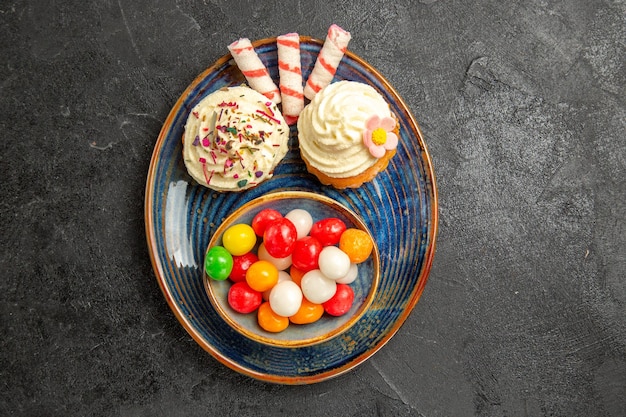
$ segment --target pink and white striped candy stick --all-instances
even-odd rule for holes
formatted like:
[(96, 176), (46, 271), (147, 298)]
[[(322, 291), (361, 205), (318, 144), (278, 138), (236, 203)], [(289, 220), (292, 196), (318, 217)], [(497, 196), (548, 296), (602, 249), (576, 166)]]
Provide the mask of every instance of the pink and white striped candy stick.
[(271, 78), (267, 69), (258, 56), (249, 39), (245, 38), (241, 38), (227, 46), (232, 55), (237, 65), (247, 80), (250, 87), (262, 94), (272, 101), (277, 104), (281, 102), (280, 92), (278, 88)]
[(278, 60), (280, 83), (280, 90), (282, 98), (282, 112), (285, 119), (289, 125), (295, 124), (304, 106), (304, 101), (300, 54), (300, 41), (298, 33), (289, 33), (277, 37), (277, 44)]
[(340, 62), (346, 50), (351, 37), (350, 33), (346, 31), (334, 23), (329, 29), (327, 36), (311, 73), (304, 89), (304, 94), (308, 99), (312, 100), (319, 90), (331, 83)]

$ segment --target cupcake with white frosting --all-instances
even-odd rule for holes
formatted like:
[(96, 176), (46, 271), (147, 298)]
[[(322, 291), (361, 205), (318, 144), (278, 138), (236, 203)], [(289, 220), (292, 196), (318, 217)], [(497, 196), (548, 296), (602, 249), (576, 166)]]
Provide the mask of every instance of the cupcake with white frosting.
[(183, 138), (183, 159), (188, 172), (198, 183), (217, 191), (239, 191), (251, 188), (271, 177), (275, 168), (288, 151), (289, 128), (276, 104), (268, 100), (265, 96), (245, 86), (237, 86), (219, 90), (207, 96), (192, 109), (187, 121)]
[(301, 113), (298, 122), (298, 135), (301, 154), (309, 172), (313, 174), (324, 184), (340, 188), (358, 187), (369, 181), (386, 168), (390, 159), (395, 155), (398, 140), (396, 120), (384, 98), (372, 87), (362, 83), (350, 81), (339, 81), (331, 84), (319, 91)]

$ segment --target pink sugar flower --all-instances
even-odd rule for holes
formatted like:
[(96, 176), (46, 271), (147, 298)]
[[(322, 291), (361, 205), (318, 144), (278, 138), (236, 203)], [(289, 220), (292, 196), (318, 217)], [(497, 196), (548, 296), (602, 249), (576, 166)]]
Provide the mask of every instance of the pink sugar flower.
[(395, 119), (388, 117), (384, 117), (382, 118), (376, 115), (372, 115), (366, 122), (365, 129), (363, 133), (363, 140), (364, 144), (368, 149), (372, 156), (379, 158), (383, 156), (387, 150), (391, 150), (396, 148), (398, 144), (398, 138), (396, 134), (392, 132), (396, 125)]

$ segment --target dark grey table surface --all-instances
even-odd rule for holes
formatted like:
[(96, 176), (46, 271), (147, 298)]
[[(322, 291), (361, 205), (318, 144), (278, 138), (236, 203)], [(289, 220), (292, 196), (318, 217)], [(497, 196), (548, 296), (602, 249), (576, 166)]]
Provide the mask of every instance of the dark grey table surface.
[[(331, 415), (344, 416), (625, 416), (626, 410), (626, 4), (623, 0), (437, 1), (317, 1), (276, 3), (204, 0), (38, 2), (19, 0), (0, 2), (1, 215), (0, 346), (0, 416), (54, 416)], [(151, 154), (164, 118), (189, 82), (225, 52), (227, 44), (240, 37), (259, 39), (294, 31), (322, 39), (333, 22), (353, 33), (349, 49), (376, 67), (397, 89), (421, 125), (434, 163), (440, 199), (440, 229), (432, 272), (422, 298), (400, 331), (375, 356), (343, 376), (313, 385), (283, 386), (252, 380), (225, 367), (197, 345), (177, 321), (161, 293), (150, 263), (144, 228), (144, 188)]]

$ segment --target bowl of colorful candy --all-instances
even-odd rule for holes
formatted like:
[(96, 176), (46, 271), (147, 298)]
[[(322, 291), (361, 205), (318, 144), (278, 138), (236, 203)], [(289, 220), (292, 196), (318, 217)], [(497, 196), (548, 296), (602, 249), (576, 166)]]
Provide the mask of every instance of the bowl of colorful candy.
[(233, 328), (247, 337), (262, 343), (282, 347), (301, 347), (323, 342), (344, 332), (357, 322), (372, 302), (380, 277), (378, 248), (368, 228), (356, 213), (331, 198), (313, 193), (297, 191), (282, 191), (265, 195), (247, 203), (228, 216), (215, 232), (209, 243), (204, 260), (204, 284), (211, 303), (223, 319)]

